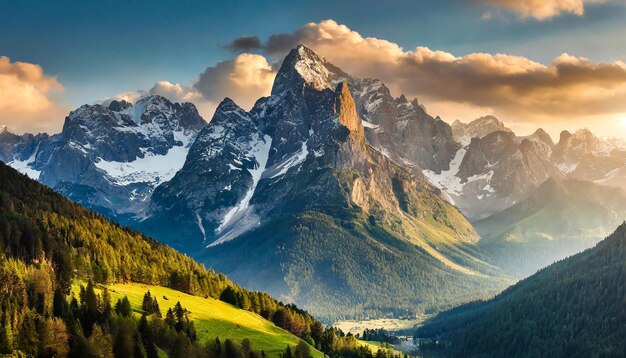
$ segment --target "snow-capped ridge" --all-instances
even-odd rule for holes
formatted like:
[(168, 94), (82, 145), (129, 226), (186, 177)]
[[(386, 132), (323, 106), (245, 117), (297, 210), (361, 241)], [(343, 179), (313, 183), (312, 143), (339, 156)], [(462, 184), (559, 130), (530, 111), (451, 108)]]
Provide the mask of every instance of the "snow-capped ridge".
[(314, 51), (303, 45), (299, 45), (291, 50), (284, 60), (278, 72), (271, 92), (273, 96), (278, 95), (283, 92), (293, 90), (298, 87), (298, 81), (319, 91), (327, 89), (333, 90), (335, 82), (350, 77), (338, 68), (326, 62), (324, 58), (319, 57)]

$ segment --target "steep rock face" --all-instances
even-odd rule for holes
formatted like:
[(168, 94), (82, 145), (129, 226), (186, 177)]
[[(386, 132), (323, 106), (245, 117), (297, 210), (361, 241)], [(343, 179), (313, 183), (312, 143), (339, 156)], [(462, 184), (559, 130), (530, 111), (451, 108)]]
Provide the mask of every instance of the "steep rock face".
[[(310, 82), (315, 90), (334, 89), (338, 83), (346, 81), (354, 98), (358, 115), (362, 119), (366, 136), (369, 143), (393, 160), (402, 165), (412, 167), (417, 171), (427, 169), (437, 172), (448, 169), (448, 164), (460, 146), (454, 141), (450, 126), (439, 118), (434, 118), (427, 114), (423, 106), (419, 105), (416, 98), (409, 102), (404, 95), (393, 99), (389, 89), (378, 79), (360, 79), (349, 75), (316, 54), (308, 48), (301, 48), (287, 56), (278, 74), (272, 90), (272, 95), (292, 96), (293, 92), (301, 90)], [(294, 129), (285, 127), (288, 133), (281, 133), (281, 138), (288, 138), (285, 134), (301, 133), (302, 128)], [(294, 125), (301, 122), (294, 119)], [(298, 107), (299, 112), (304, 107)], [(296, 100), (298, 95), (291, 99)]]
[(626, 191), (626, 149), (622, 141), (600, 139), (587, 129), (581, 129), (572, 134), (567, 131), (562, 131), (559, 142), (555, 145), (552, 157), (553, 161), (561, 173), (569, 178), (588, 181), (605, 186), (619, 188)]
[(560, 139), (556, 145), (554, 151), (554, 160), (557, 164), (560, 170), (565, 174), (569, 174), (575, 171), (578, 165), (582, 161), (586, 158), (596, 156), (606, 156), (610, 154), (611, 148), (608, 144), (596, 137), (592, 132), (587, 129), (581, 129), (572, 134), (567, 131), (561, 132)]
[[(178, 224), (172, 226), (172, 235), (184, 238), (187, 232), (197, 233), (200, 229), (202, 242), (206, 240), (207, 233), (221, 231), (220, 225), (226, 225), (231, 220), (240, 219), (234, 215), (246, 207), (266, 165), (272, 138), (264, 134), (258, 124), (251, 116), (229, 99), (225, 99), (218, 107), (211, 123), (200, 132), (190, 150), (184, 165), (171, 180), (158, 187), (153, 194), (151, 212), (167, 212), (165, 218), (157, 215), (149, 219), (144, 225), (149, 225), (152, 220), (171, 220)], [(197, 242), (183, 240), (179, 242), (169, 242), (189, 251), (195, 245), (200, 248)], [(215, 237), (210, 233), (209, 238)]]
[(590, 181), (606, 186), (616, 187), (626, 191), (626, 151), (621, 142), (615, 141), (612, 142), (600, 139), (588, 130), (584, 129), (572, 134), (566, 131), (562, 131), (559, 143), (555, 146), (554, 159), (559, 169), (566, 175), (571, 178)]
[(509, 128), (504, 125), (505, 124), (493, 116), (485, 116), (476, 119), (468, 123), (464, 123), (458, 120), (455, 121), (451, 126), (452, 132), (455, 140), (464, 146), (470, 144), (472, 138), (482, 138), (490, 133), (502, 131), (505, 132), (512, 132)]
[(577, 131), (573, 134), (567, 131), (561, 132), (560, 139), (555, 148), (555, 155), (557, 158), (561, 158), (574, 160), (579, 159), (590, 153), (602, 153), (607, 149), (606, 145), (588, 129), (584, 128)]
[(367, 139), (371, 144), (393, 160), (402, 165), (414, 168), (416, 170), (426, 169), (438, 173), (449, 168), (449, 164), (456, 152), (460, 148), (453, 138), (451, 127), (441, 119), (431, 117), (415, 98), (409, 102), (404, 95), (393, 99), (389, 90), (381, 81), (374, 79), (364, 79), (351, 82), (359, 113), (364, 122)]
[[(169, 180), (182, 165), (187, 152), (196, 135), (206, 124), (192, 104), (173, 103), (161, 96), (152, 96), (139, 100), (135, 105), (122, 101), (113, 101), (107, 105), (84, 105), (72, 112), (66, 117), (62, 132), (50, 137), (42, 137), (35, 151), (31, 151), (32, 160), (27, 163), (27, 170), (35, 171), (39, 181), (56, 189), (72, 199), (120, 220), (125, 215), (136, 215), (142, 213), (154, 187), (163, 182)], [(8, 163), (18, 169), (23, 165), (15, 160)], [(33, 148), (33, 140), (26, 147)]]
[[(193, 252), (193, 247), (207, 246), (205, 251), (197, 254), (206, 263), (251, 288), (263, 288), (290, 301), (294, 301), (326, 317), (337, 317), (348, 307), (352, 307), (351, 318), (369, 312), (377, 316), (383, 312), (398, 313), (416, 309), (436, 309), (470, 297), (479, 297), (503, 284), (497, 273), (472, 256), (477, 237), (471, 226), (419, 173), (407, 171), (369, 144), (349, 77), (301, 45), (287, 56), (277, 76), (271, 96), (259, 100), (249, 113), (226, 101), (192, 147), (183, 169), (170, 181), (155, 190), (148, 218), (141, 223), (141, 228), (167, 242)], [(443, 279), (452, 293), (440, 302), (423, 303), (428, 288), (433, 288)], [(398, 304), (381, 285), (386, 275), (395, 277), (392, 290), (407, 301)], [(262, 142), (263, 156), (243, 149)], [(241, 132), (230, 137), (225, 127)], [(164, 222), (163, 218), (177, 218), (173, 223)], [(337, 271), (338, 264), (351, 269)], [(232, 187), (225, 189), (225, 183), (232, 183)], [(369, 278), (358, 272), (371, 273)], [(235, 138), (248, 138), (237, 143)]]

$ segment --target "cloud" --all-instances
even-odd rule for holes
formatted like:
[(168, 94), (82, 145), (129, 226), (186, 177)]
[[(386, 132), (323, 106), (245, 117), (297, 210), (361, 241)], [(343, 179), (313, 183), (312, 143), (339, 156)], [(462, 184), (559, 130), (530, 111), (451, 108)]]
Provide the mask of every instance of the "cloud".
[(191, 102), (195, 104), (201, 115), (209, 122), (218, 104), (226, 97), (233, 99), (241, 106), (246, 109), (250, 109), (259, 98), (270, 94), (275, 72), (264, 56), (256, 54), (243, 53), (236, 56), (235, 58), (220, 62), (213, 66), (207, 67), (190, 86), (163, 81), (159, 81), (150, 90), (138, 90), (121, 93), (105, 100), (105, 104), (113, 99), (126, 101), (133, 103), (142, 98), (157, 94), (165, 97), (174, 102)]
[(0, 123), (21, 132), (26, 131), (58, 130), (62, 124), (61, 120), (66, 110), (53, 98), (54, 94), (62, 92), (64, 88), (56, 78), (45, 74), (41, 66), (32, 63), (22, 62), (13, 62), (7, 57), (1, 55), (0, 60), (0, 115)]
[(517, 13), (521, 18), (533, 18), (537, 20), (547, 20), (565, 13), (581, 16), (585, 13), (585, 5), (606, 2), (606, 0), (481, 0), (483, 3)]
[[(319, 23), (309, 23), (289, 34), (272, 35), (258, 50), (269, 56), (277, 58), (299, 43), (305, 44), (334, 64), (355, 76), (379, 78), (389, 86), (393, 93), (419, 97), (429, 108), (443, 108), (442, 116), (459, 114), (456, 110), (445, 111), (446, 105), (455, 104), (469, 108), (482, 108), (507, 118), (524, 121), (573, 116), (612, 114), (626, 111), (626, 65), (622, 62), (596, 63), (584, 58), (564, 54), (554, 59), (551, 64), (545, 65), (524, 57), (505, 54), (474, 53), (459, 57), (447, 52), (418, 47), (408, 52), (393, 42), (372, 37), (363, 37), (357, 32), (332, 20), (326, 20)], [(255, 60), (265, 63), (261, 58)]]
[(174, 84), (168, 81), (158, 81), (150, 90), (138, 90), (121, 93), (105, 100), (105, 104), (113, 100), (124, 100), (131, 103), (135, 103), (138, 100), (153, 95), (160, 95), (167, 98), (171, 101), (176, 102), (193, 102), (201, 99), (201, 94), (196, 91), (192, 88), (188, 86), (180, 84)]
[(264, 56), (256, 54), (243, 53), (232, 59), (220, 62), (214, 66), (206, 68), (204, 72), (200, 75), (198, 80), (194, 83), (193, 88), (199, 92), (207, 100), (215, 102), (219, 102), (225, 97), (229, 97), (234, 100), (241, 106), (247, 109), (251, 108), (259, 97), (269, 95), (275, 75), (274, 71)]
[(563, 122), (579, 123), (584, 117), (595, 120), (604, 116), (613, 117), (626, 111), (626, 64), (620, 61), (597, 63), (587, 59), (566, 54), (557, 57), (550, 64), (543, 64), (524, 57), (504, 54), (473, 53), (461, 56), (420, 46), (409, 52), (393, 42), (372, 37), (363, 37), (357, 32), (332, 20), (326, 20), (319, 23), (309, 23), (292, 32), (272, 35), (264, 42), (253, 36), (241, 41), (234, 40), (227, 48), (255, 50), (261, 54), (244, 53), (206, 68), (189, 86), (162, 81), (147, 91), (120, 94), (130, 99), (152, 94), (160, 94), (175, 101), (190, 101), (198, 106), (201, 114), (209, 121), (215, 108), (224, 97), (229, 97), (246, 109), (250, 109), (258, 98), (269, 95), (280, 59), (300, 42), (310, 47), (329, 61), (355, 76), (363, 78), (378, 78), (385, 82), (394, 95), (404, 94), (420, 99), (433, 115), (440, 115), (445, 119), (471, 119), (485, 113), (494, 114), (519, 126)]
[(232, 51), (237, 52), (248, 52), (259, 49), (261, 46), (261, 42), (258, 36), (245, 36), (236, 39), (229, 44), (224, 47)]

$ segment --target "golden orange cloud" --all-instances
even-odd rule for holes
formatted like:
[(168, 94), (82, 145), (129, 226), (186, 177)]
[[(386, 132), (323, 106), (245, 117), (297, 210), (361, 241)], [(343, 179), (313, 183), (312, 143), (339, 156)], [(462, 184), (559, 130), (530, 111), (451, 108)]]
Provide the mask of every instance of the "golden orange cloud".
[(483, 0), (485, 3), (512, 11), (518, 14), (523, 18), (527, 18), (531, 17), (540, 20), (544, 20), (549, 19), (567, 12), (581, 17), (584, 13), (586, 4), (603, 3), (607, 0)]
[(41, 66), (35, 64), (23, 62), (13, 62), (7, 57), (1, 55), (0, 60), (0, 101), (0, 124), (5, 125), (19, 132), (28, 131), (54, 131), (60, 128), (66, 109), (52, 98), (53, 93), (64, 91), (63, 87), (56, 78), (45, 74)]
[(246, 109), (250, 109), (254, 104), (258, 98), (269, 95), (276, 74), (265, 57), (257, 54), (243, 53), (230, 60), (220, 62), (214, 66), (207, 68), (199, 77), (198, 81), (194, 84), (194, 88), (198, 91), (208, 100), (219, 103), (223, 98), (228, 97), (234, 100), (241, 106)]
[(459, 57), (447, 52), (418, 47), (411, 51), (406, 51), (398, 45), (387, 40), (363, 36), (347, 27), (332, 20), (326, 20), (319, 23), (308, 23), (290, 34), (277, 34), (272, 36), (256, 50), (262, 51), (272, 56), (280, 56), (300, 42), (310, 47), (329, 61), (355, 76), (379, 78), (389, 86), (395, 95), (404, 94), (418, 97), (434, 113), (449, 119), (459, 118), (466, 109), (468, 115), (460, 119), (470, 119), (481, 109), (500, 116), (509, 121), (530, 122), (571, 120), (588, 116), (613, 115), (626, 112), (626, 65), (622, 62), (595, 63), (585, 58), (564, 54), (556, 58), (548, 66), (524, 57), (502, 54), (474, 53)]

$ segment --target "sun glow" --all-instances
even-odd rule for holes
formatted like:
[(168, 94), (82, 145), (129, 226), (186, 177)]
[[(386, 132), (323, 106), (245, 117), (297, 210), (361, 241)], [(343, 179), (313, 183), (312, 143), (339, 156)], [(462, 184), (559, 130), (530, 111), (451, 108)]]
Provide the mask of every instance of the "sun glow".
[(619, 124), (621, 128), (626, 129), (626, 116), (624, 116), (619, 119)]

